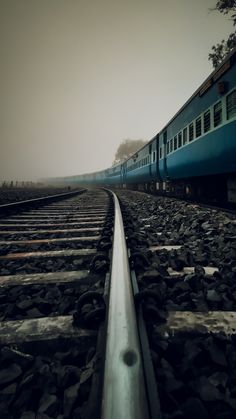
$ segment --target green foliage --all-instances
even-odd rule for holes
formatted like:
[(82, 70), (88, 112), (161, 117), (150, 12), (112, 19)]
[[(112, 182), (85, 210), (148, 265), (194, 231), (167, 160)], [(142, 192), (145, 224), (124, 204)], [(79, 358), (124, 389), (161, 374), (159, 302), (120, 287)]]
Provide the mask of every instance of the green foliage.
[[(230, 52), (236, 45), (236, 31), (229, 35), (228, 39), (224, 40), (217, 44), (212, 47), (212, 51), (207, 58), (212, 62), (214, 68), (216, 68)], [(212, 10), (216, 10), (225, 15), (230, 15), (230, 19), (233, 21), (233, 25), (236, 26), (236, 0), (217, 0), (216, 7)]]
[(125, 160), (129, 157), (146, 144), (146, 141), (145, 141), (141, 139), (137, 140), (126, 139), (122, 141), (122, 142), (119, 146), (116, 152), (115, 157), (113, 164), (114, 165), (119, 163)]
[[(218, 0), (216, 4), (215, 10), (217, 10), (221, 13), (225, 14), (225, 15), (230, 13), (232, 12), (236, 12), (236, 0)], [(234, 26), (236, 23), (236, 14), (232, 14), (231, 18), (234, 22)]]

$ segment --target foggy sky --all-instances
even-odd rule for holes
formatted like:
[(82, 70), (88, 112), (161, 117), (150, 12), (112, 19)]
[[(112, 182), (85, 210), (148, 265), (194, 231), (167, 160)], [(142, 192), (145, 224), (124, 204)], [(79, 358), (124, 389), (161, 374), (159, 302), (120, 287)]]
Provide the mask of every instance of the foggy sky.
[(150, 140), (167, 122), (212, 71), (208, 56), (212, 45), (219, 42), (233, 30), (232, 23), (225, 17), (217, 12), (210, 13), (209, 9), (215, 6), (216, 0), (31, 0), (0, 0), (0, 49), (1, 55), (0, 80), (0, 180), (33, 180), (47, 176), (63, 176), (99, 170), (111, 166), (117, 147), (125, 138)]

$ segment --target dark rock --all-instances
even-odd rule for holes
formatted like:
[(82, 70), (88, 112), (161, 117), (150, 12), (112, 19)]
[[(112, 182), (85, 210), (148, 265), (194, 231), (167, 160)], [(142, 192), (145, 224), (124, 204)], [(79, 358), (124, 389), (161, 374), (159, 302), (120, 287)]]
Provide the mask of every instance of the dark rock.
[(33, 299), (33, 304), (37, 306), (40, 312), (46, 315), (47, 315), (51, 312), (52, 308), (51, 302), (50, 304), (46, 299), (45, 299), (39, 296), (37, 296), (37, 297)]
[(208, 378), (209, 382), (214, 385), (214, 386), (219, 387), (225, 388), (228, 381), (228, 376), (225, 372), (217, 371), (209, 377)]
[(235, 398), (231, 398), (227, 397), (226, 396), (225, 401), (232, 409), (236, 411), (236, 400)]
[(211, 224), (207, 221), (208, 222), (204, 222), (201, 226), (201, 228), (205, 231), (207, 231), (211, 229), (212, 228)]
[(206, 402), (212, 401), (221, 400), (222, 396), (218, 388), (211, 384), (209, 380), (204, 376), (200, 376), (202, 377), (197, 378), (194, 384), (194, 388), (195, 390), (200, 396), (203, 401), (208, 401)]
[(152, 344), (156, 350), (163, 352), (168, 348), (169, 342), (167, 340), (161, 339), (159, 335), (153, 335), (152, 338)]
[(27, 313), (28, 317), (35, 318), (44, 316), (43, 315), (37, 308), (33, 308), (29, 310), (27, 310)]
[(20, 417), (20, 419), (36, 419), (36, 415), (35, 412), (31, 411), (27, 411), (23, 413)]
[(19, 311), (15, 305), (15, 304), (11, 303), (13, 304), (9, 304), (8, 303), (7, 308), (5, 312), (5, 318), (14, 318), (19, 312)]
[(165, 382), (165, 386), (166, 390), (170, 393), (174, 393), (172, 394), (175, 395), (175, 393), (179, 393), (184, 390), (184, 385), (182, 381), (178, 380), (173, 376), (168, 376)]
[(202, 287), (202, 283), (200, 278), (199, 277), (199, 276), (194, 273), (193, 274), (189, 274), (185, 276), (184, 281), (184, 282), (188, 283), (192, 290), (195, 292), (199, 291)]
[(197, 276), (204, 277), (205, 275), (205, 269), (201, 266), (195, 266), (194, 271), (194, 272)]
[(83, 259), (74, 259), (76, 260), (72, 260), (74, 261), (72, 262), (74, 266), (78, 268), (79, 267), (83, 266)]
[(207, 266), (208, 264), (208, 259), (207, 254), (203, 253), (204, 254), (199, 254), (194, 257), (194, 259), (195, 263), (203, 266)]
[(107, 272), (109, 266), (107, 261), (105, 260), (98, 260), (94, 263), (93, 272), (98, 273), (103, 273)]
[(175, 258), (174, 260), (172, 259), (170, 263), (172, 269), (176, 271), (182, 271), (185, 265), (185, 261), (181, 259)]
[(1, 404), (0, 402), (0, 409), (1, 419), (11, 419), (11, 417), (9, 413), (8, 407), (6, 403), (2, 402)]
[(69, 312), (67, 311), (74, 309), (74, 304), (72, 299), (70, 298), (72, 297), (64, 297), (62, 301), (61, 302), (58, 307), (58, 311), (62, 314), (65, 314)]
[(221, 301), (221, 296), (213, 289), (207, 291), (206, 300), (210, 302), (215, 302), (217, 303)]
[(185, 416), (183, 417), (194, 419), (210, 419), (210, 417), (208, 413), (201, 400), (197, 398), (190, 398), (185, 402), (180, 406), (180, 407), (183, 412)]
[(224, 353), (223, 350), (222, 351), (213, 340), (213, 339), (211, 336), (206, 339), (205, 339), (203, 343), (205, 348), (208, 352), (209, 353), (212, 360), (214, 362), (219, 365), (226, 367), (227, 365), (227, 361)]
[(191, 290), (189, 285), (190, 285), (188, 281), (188, 279), (189, 278), (185, 277), (184, 281), (177, 282), (174, 286), (173, 291), (172, 290), (173, 295), (177, 295), (181, 292), (190, 292)]
[(37, 380), (37, 375), (34, 373), (29, 373), (28, 370), (21, 381), (20, 380), (19, 386), (19, 390), (23, 391), (35, 383), (35, 380)]
[(178, 410), (172, 413), (173, 414), (168, 415), (168, 419), (185, 419), (184, 415), (183, 414), (180, 410)]
[(80, 385), (80, 383), (74, 384), (76, 385), (71, 386), (64, 391), (64, 414), (65, 418), (71, 417), (70, 416), (71, 412), (75, 404), (78, 397), (78, 392)]
[(213, 418), (216, 419), (233, 419), (235, 418), (235, 414), (234, 414), (231, 412), (223, 412), (218, 414)]
[(34, 357), (32, 355), (24, 353), (12, 348), (6, 346), (1, 349), (1, 354), (2, 358), (6, 360), (10, 360), (13, 362), (18, 364), (23, 368), (29, 367), (33, 362), (34, 361)]
[(16, 304), (16, 307), (20, 309), (21, 310), (26, 310), (32, 307), (33, 305), (32, 300), (29, 298), (27, 298), (23, 300)]
[(28, 388), (22, 391), (22, 390), (19, 392), (17, 392), (16, 398), (14, 401), (14, 409), (17, 413), (18, 411), (22, 413), (23, 413), (22, 410), (29, 410), (30, 408), (30, 404), (34, 402), (33, 393), (33, 389), (29, 387)]
[(62, 297), (61, 293), (57, 287), (52, 287), (54, 288), (48, 289), (50, 290), (46, 293), (45, 298), (47, 300), (50, 302), (54, 303), (56, 299), (57, 300), (58, 300)]
[(15, 363), (12, 363), (9, 367), (4, 369), (0, 370), (0, 386), (2, 386), (5, 384), (9, 384), (13, 382), (19, 378), (22, 373), (22, 370), (20, 366)]
[(196, 344), (195, 340), (187, 340), (185, 344), (185, 345), (184, 349), (186, 358), (191, 362), (195, 360), (195, 359), (202, 351), (198, 345)]
[(15, 383), (13, 384), (12, 384), (0, 391), (0, 403), (6, 403), (8, 406), (11, 403), (14, 397), (16, 392), (17, 384)]
[(158, 283), (163, 281), (163, 277), (162, 276), (158, 271), (154, 270), (150, 269), (152, 270), (147, 270), (142, 276), (142, 278), (147, 284), (152, 283)]
[(45, 393), (40, 400), (39, 403), (38, 413), (43, 413), (52, 417), (56, 417), (57, 412), (59, 404), (59, 402), (56, 396), (51, 394)]
[(56, 371), (57, 384), (59, 388), (63, 388), (64, 389), (71, 386), (75, 384), (79, 381), (80, 377), (80, 369), (75, 366), (71, 365), (66, 365), (58, 368), (57, 367), (57, 371), (53, 370), (54, 374)]
[(36, 419), (54, 419), (54, 417), (48, 415), (40, 412), (39, 412), (37, 413), (36, 414)]

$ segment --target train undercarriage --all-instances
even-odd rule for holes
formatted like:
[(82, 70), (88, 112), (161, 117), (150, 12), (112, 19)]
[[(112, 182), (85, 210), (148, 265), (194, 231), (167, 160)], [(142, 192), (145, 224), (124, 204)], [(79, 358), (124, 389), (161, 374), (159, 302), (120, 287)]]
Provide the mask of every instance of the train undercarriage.
[(184, 179), (154, 182), (154, 181), (143, 183), (124, 184), (122, 185), (124, 189), (129, 189), (146, 192), (158, 195), (164, 195), (181, 199), (188, 199), (192, 201), (197, 201), (209, 204), (217, 204), (236, 208), (236, 173), (231, 173), (233, 174), (218, 175)]

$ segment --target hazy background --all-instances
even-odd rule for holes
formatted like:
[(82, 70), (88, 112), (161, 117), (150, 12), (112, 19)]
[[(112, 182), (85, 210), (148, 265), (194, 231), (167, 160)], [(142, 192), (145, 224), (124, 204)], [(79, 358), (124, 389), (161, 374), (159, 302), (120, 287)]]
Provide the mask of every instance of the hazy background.
[(46, 176), (63, 176), (99, 170), (111, 165), (117, 148), (122, 140), (128, 138), (149, 140), (154, 136), (211, 72), (213, 67), (207, 58), (212, 46), (230, 33), (233, 24), (217, 12), (208, 11), (216, 5), (216, 0), (21, 0), (0, 0), (0, 180), (34, 180)]

